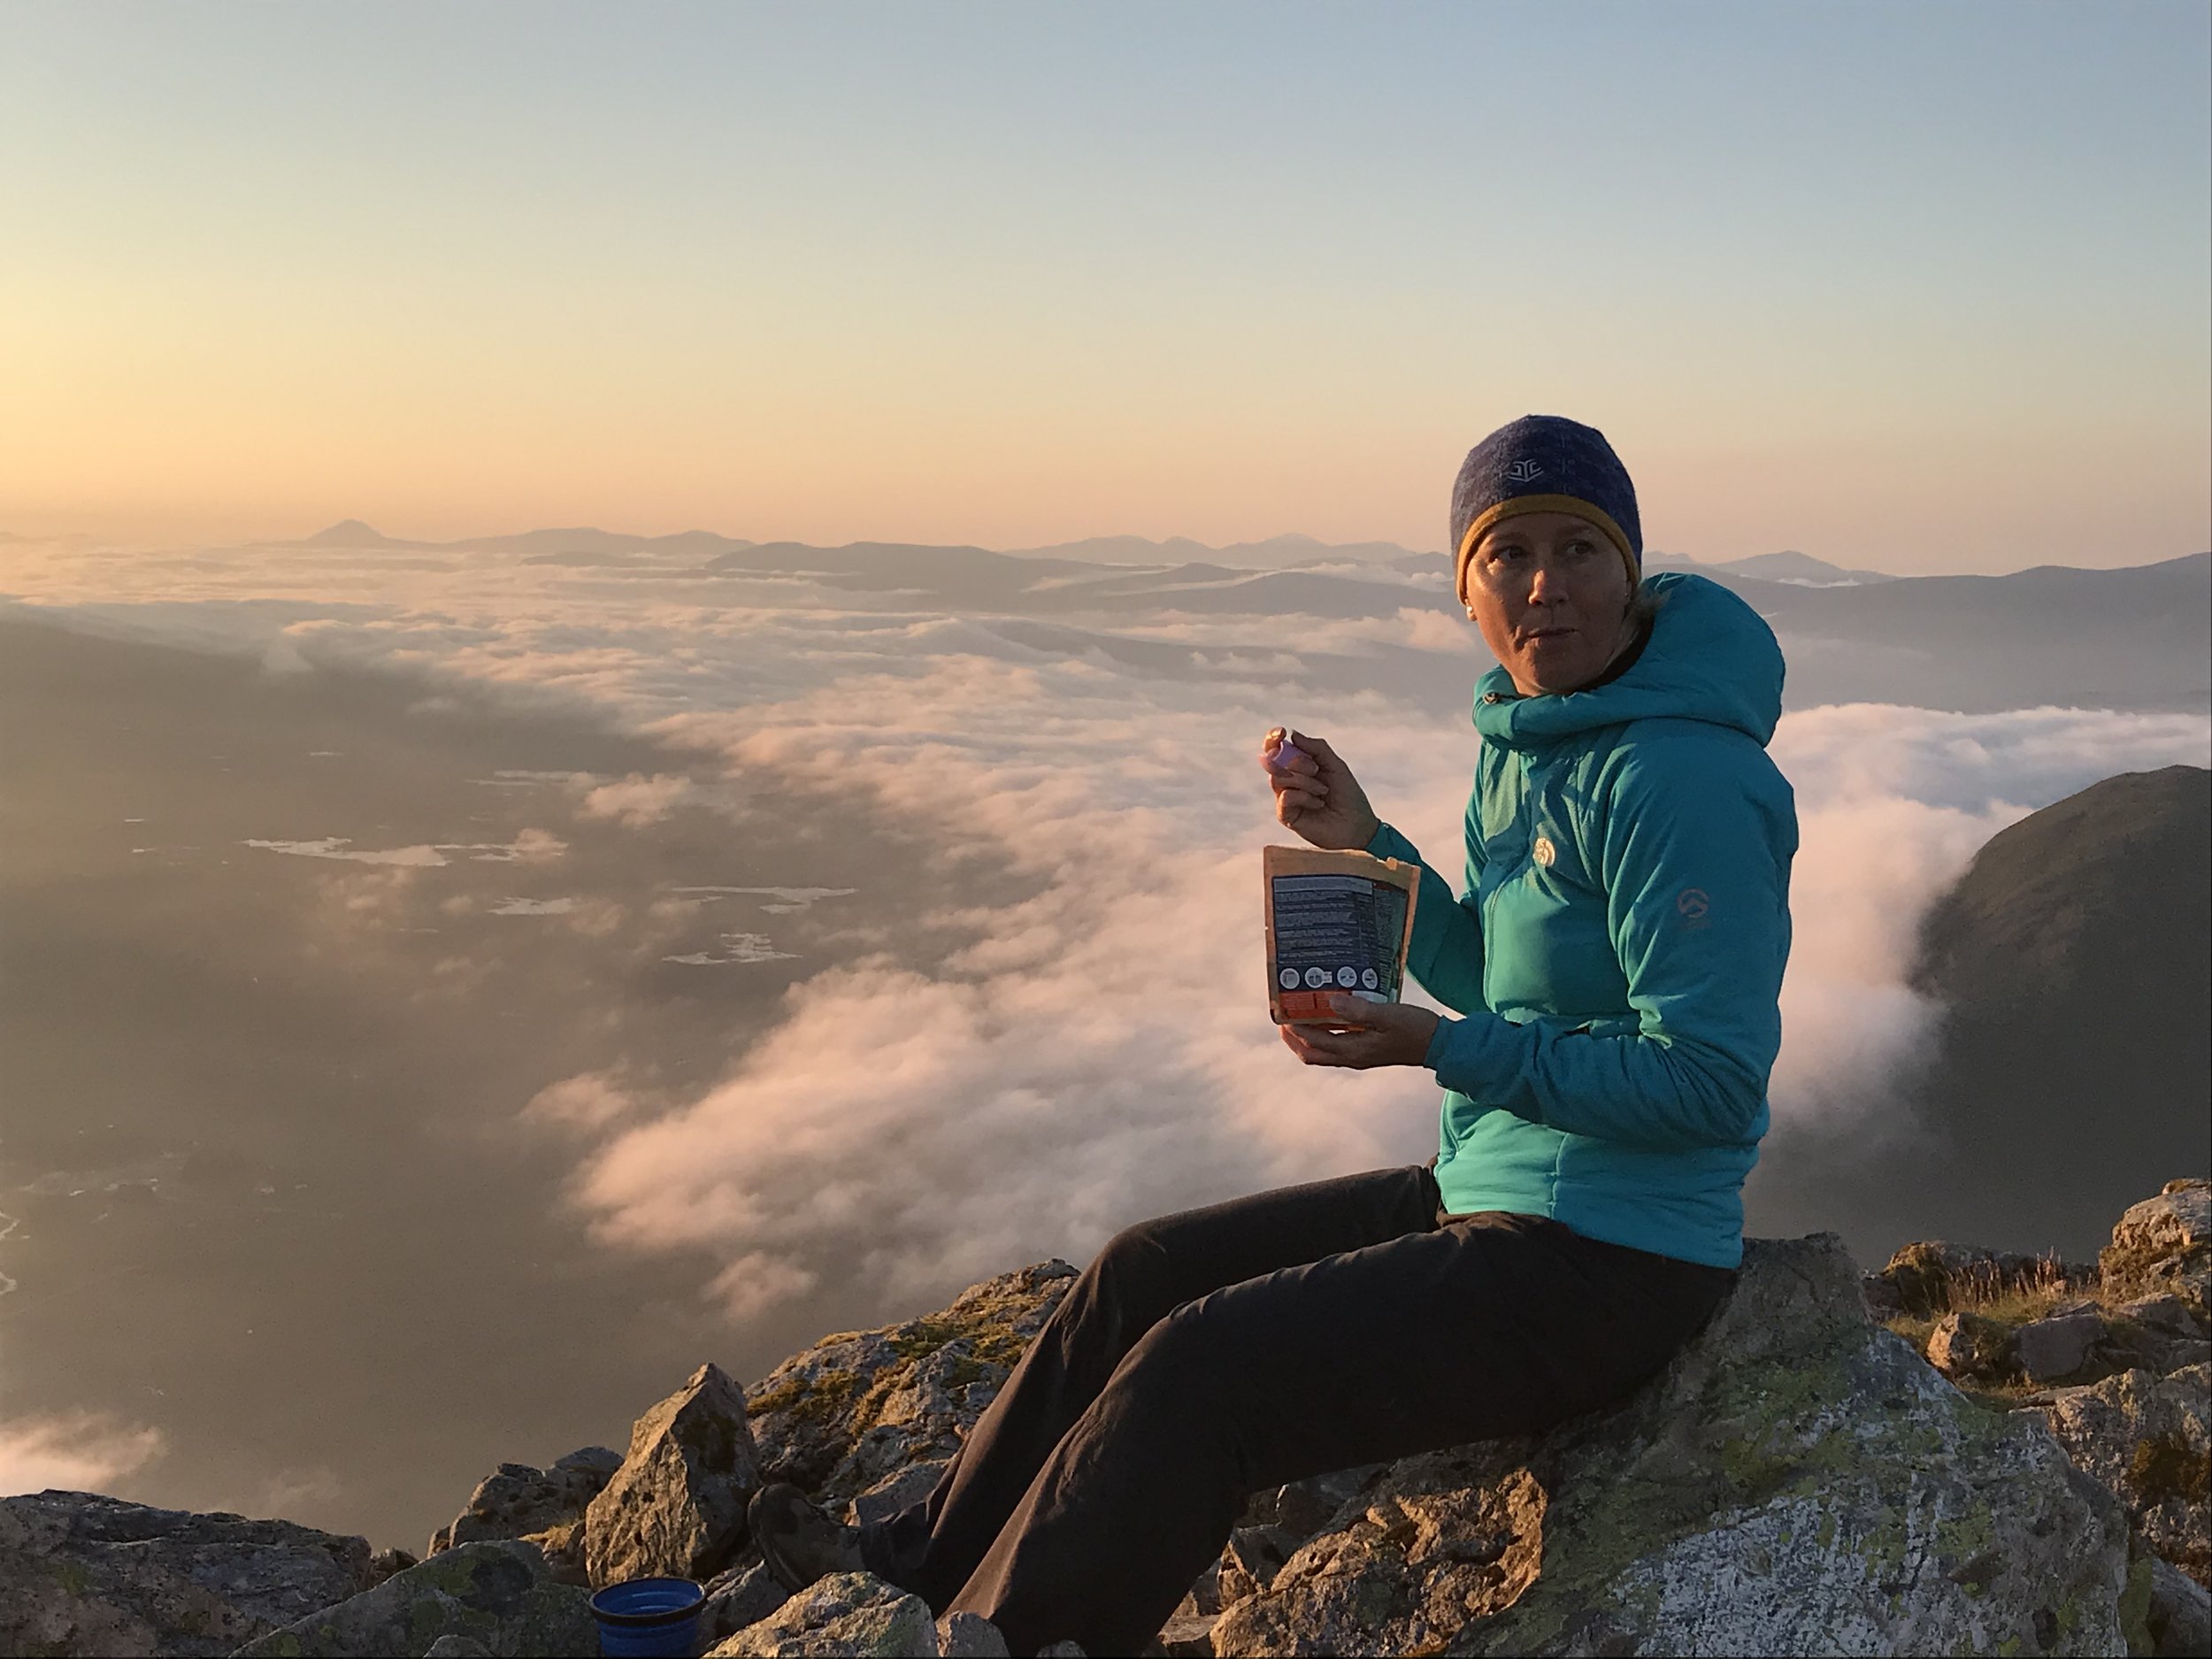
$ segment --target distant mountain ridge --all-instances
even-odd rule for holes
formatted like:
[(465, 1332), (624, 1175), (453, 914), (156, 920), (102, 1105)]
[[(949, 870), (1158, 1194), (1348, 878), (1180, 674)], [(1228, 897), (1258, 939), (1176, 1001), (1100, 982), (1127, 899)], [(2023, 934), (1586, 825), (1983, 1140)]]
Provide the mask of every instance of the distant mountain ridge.
[(2212, 553), (2198, 553), (2149, 565), (2104, 570), (2047, 565), (2000, 576), (1919, 576), (1852, 587), (1809, 587), (1732, 579), (1727, 581), (1773, 626), (1787, 656), (1790, 706), (1859, 700), (1976, 711), (2046, 705), (2202, 710), (2212, 704)]
[[(2195, 711), (2212, 705), (2212, 552), (2110, 570), (2046, 565), (2000, 576), (1894, 577), (1780, 553), (1706, 566), (1682, 556), (1654, 553), (1655, 568), (1686, 570), (1731, 588), (1773, 626), (1787, 657), (1786, 708), (1865, 701), (1973, 712), (2049, 705)], [(587, 528), (545, 530), (451, 543), (399, 542), (351, 519), (314, 537), (311, 545), (500, 553), (527, 563), (685, 580), (801, 578), (886, 608), (959, 613), (1044, 649), (1101, 649), (1120, 657), (1166, 649), (1118, 636), (1120, 618), (1158, 613), (1377, 622), (1420, 611), (1463, 624), (1442, 556), (1407, 552), (1386, 542), (1332, 546), (1297, 537), (1210, 550), (1193, 541), (1112, 538), (1017, 553), (966, 546), (861, 541), (833, 548), (789, 541), (755, 543), (697, 531), (663, 536), (626, 536)], [(1423, 649), (1311, 658), (1314, 683), (1452, 702), (1463, 695), (1466, 660), (1432, 633)], [(1162, 555), (1143, 564), (1075, 556), (1082, 550)], [(1303, 555), (1289, 563), (1234, 564), (1263, 553)], [(1037, 632), (1042, 618), (1056, 619), (1049, 642)], [(1466, 651), (1483, 654), (1470, 631)]]
[(618, 561), (641, 554), (704, 557), (754, 546), (751, 541), (698, 530), (654, 536), (607, 532), (595, 527), (552, 528), (445, 541), (419, 541), (389, 537), (360, 519), (347, 518), (299, 541), (271, 544), (372, 549), (512, 551), (525, 556), (525, 563), (586, 563), (601, 560)]
[[(1259, 540), (1214, 546), (1181, 535), (1157, 541), (1134, 535), (1097, 536), (1052, 544), (1003, 549), (972, 549), (1013, 558), (1148, 567), (1203, 565), (1235, 570), (1283, 570), (1349, 564), (1379, 565), (1398, 569), (1445, 568), (1448, 556), (1378, 541), (1332, 544), (1305, 534), (1286, 534)], [(784, 541), (764, 543), (698, 530), (654, 536), (609, 532), (592, 526), (546, 529), (440, 541), (394, 538), (357, 518), (348, 518), (291, 545), (400, 549), (510, 550), (539, 557), (541, 562), (581, 562), (590, 555), (616, 559), (640, 553), (710, 556), (764, 546), (808, 549), (811, 544)], [(1885, 572), (1846, 569), (1792, 549), (1709, 564), (1688, 556), (1655, 551), (1647, 556), (1647, 567), (1810, 585), (1839, 585), (1897, 580)], [(864, 541), (844, 544), (845, 548), (967, 549), (967, 544), (912, 544)]]
[(1440, 552), (1424, 553), (1384, 541), (1333, 544), (1303, 534), (1286, 534), (1255, 541), (1242, 541), (1215, 547), (1183, 536), (1156, 541), (1135, 536), (1106, 536), (1010, 550), (1016, 557), (1045, 557), (1132, 565), (1200, 563), (1244, 569), (1279, 569), (1348, 562), (1387, 564), (1412, 561), (1426, 565), (1443, 565), (1446, 557)]
[(1719, 578), (1737, 577), (1796, 586), (1826, 587), (1863, 585), (1902, 580), (1890, 573), (1863, 569), (1847, 569), (1793, 549), (1709, 563), (1685, 555), (1647, 550), (1645, 561), (1647, 569), (1683, 569)]
[[(876, 553), (997, 558), (1069, 565), (1119, 566), (1164, 572), (1201, 568), (1242, 573), (1365, 565), (1403, 572), (1450, 570), (1448, 556), (1379, 541), (1333, 544), (1299, 533), (1216, 546), (1179, 535), (1157, 541), (1133, 535), (1102, 536), (1015, 549), (987, 549), (976, 544), (857, 541), (834, 545), (782, 541), (764, 542), (696, 529), (656, 536), (611, 532), (592, 526), (558, 527), (439, 541), (390, 537), (359, 518), (348, 518), (305, 538), (266, 545), (517, 552), (537, 562), (584, 562), (591, 555), (615, 560), (638, 554), (715, 558), (733, 552), (775, 550), (800, 560), (791, 569), (835, 569), (807, 557)], [(1792, 549), (1715, 562), (1652, 548), (1644, 556), (1647, 571), (1686, 570), (1738, 588), (1842, 588), (1930, 580), (1993, 581), (2044, 571), (2141, 570), (2212, 558), (2212, 554), (2194, 554), (2141, 565), (2108, 567), (2041, 565), (1997, 575), (1903, 576), (1869, 568), (1844, 567)]]
[(788, 541), (765, 543), (697, 530), (659, 535), (630, 534), (587, 526), (544, 529), (440, 541), (391, 537), (357, 518), (348, 518), (305, 538), (270, 545), (421, 550), (508, 550), (562, 558), (594, 555), (614, 558), (639, 553), (708, 557), (762, 547), (828, 552), (860, 548), (898, 548), (926, 551), (989, 552), (1000, 557), (1100, 565), (1169, 567), (1201, 564), (1236, 570), (1268, 570), (1350, 563), (1434, 565), (1443, 563), (1441, 553), (1419, 553), (1384, 541), (1334, 544), (1296, 534), (1214, 547), (1184, 536), (1156, 541), (1136, 536), (1100, 536), (1049, 545), (1009, 549), (987, 549), (964, 544), (851, 542), (836, 549)]

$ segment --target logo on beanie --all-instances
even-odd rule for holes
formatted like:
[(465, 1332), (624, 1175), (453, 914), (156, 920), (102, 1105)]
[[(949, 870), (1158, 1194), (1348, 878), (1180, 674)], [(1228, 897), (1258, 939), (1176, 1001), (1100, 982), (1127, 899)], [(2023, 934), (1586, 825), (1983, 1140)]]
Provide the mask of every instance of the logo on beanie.
[(1508, 480), (1516, 483), (1530, 481), (1540, 476), (1542, 472), (1541, 465), (1533, 459), (1522, 458), (1514, 462), (1507, 467), (1505, 473)]

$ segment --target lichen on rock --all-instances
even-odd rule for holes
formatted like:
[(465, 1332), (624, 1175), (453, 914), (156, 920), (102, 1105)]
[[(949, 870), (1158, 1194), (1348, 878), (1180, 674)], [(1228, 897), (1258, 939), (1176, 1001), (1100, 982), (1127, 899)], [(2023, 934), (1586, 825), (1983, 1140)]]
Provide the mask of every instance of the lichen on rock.
[(598, 1652), (597, 1629), (585, 1590), (554, 1582), (535, 1547), (518, 1540), (488, 1540), (457, 1546), (397, 1574), (382, 1584), (295, 1622), (238, 1650), (238, 1659), (373, 1659), (379, 1655), (420, 1655), (446, 1636), (477, 1642), (492, 1655), (592, 1655)]
[(634, 1423), (626, 1457), (585, 1510), (585, 1558), (590, 1584), (600, 1586), (636, 1577), (670, 1575), (703, 1581), (727, 1566), (745, 1540), (745, 1506), (760, 1486), (759, 1462), (741, 1392), (719, 1366), (703, 1364), (677, 1392), (656, 1405)]
[(2100, 1267), (2108, 1300), (2170, 1293), (2190, 1306), (2200, 1319), (2212, 1319), (2212, 1179), (2189, 1178), (2168, 1182), (2158, 1195), (2131, 1206), (2116, 1226), (2110, 1244), (2100, 1254)]
[(1477, 1617), (1506, 1609), (1535, 1581), (1542, 1556), (1545, 1494), (1523, 1466), (1528, 1441), (1483, 1443), (1400, 1461), (1365, 1494), (1366, 1505), (1356, 1517), (1308, 1541), (1256, 1592), (1234, 1600), (1232, 1574), (1222, 1573), (1224, 1612), (1212, 1631), (1216, 1651), (1238, 1654), (1419, 1653), (1437, 1651)]
[(864, 1572), (831, 1574), (788, 1600), (775, 1613), (711, 1647), (708, 1659), (936, 1659), (940, 1652), (937, 1628), (926, 1601)]
[(0, 1654), (221, 1655), (307, 1613), (356, 1594), (372, 1579), (371, 1548), (360, 1536), (330, 1534), (286, 1521), (157, 1509), (97, 1494), (52, 1490), (0, 1500)]
[(2212, 1365), (2199, 1363), (2161, 1378), (2137, 1370), (2083, 1387), (2065, 1390), (2052, 1402), (2035, 1408), (2076, 1464), (2124, 1502), (2146, 1546), (2200, 1583), (2212, 1586), (2212, 1516), (2206, 1502), (2212, 1486)]
[(592, 1500), (603, 1490), (624, 1461), (621, 1455), (605, 1448), (588, 1447), (565, 1455), (548, 1468), (505, 1462), (479, 1483), (457, 1518), (432, 1536), (424, 1553), (426, 1556), (464, 1542), (532, 1536), (580, 1520)]
[[(1868, 1324), (1856, 1268), (1833, 1237), (1750, 1243), (1739, 1286), (1708, 1329), (1621, 1409), (1566, 1425), (1529, 1449), (1476, 1446), (1426, 1459), (1432, 1470), (1458, 1459), (1464, 1484), (1423, 1482), (1411, 1459), (1386, 1473), (1362, 1517), (1310, 1540), (1261, 1594), (1224, 1610), (1216, 1638), (1234, 1652), (1433, 1651), (1558, 1655), (1624, 1652), (1812, 1654), (2005, 1650), (2124, 1654), (2117, 1603), (2126, 1579), (2126, 1525), (2116, 1502), (2072, 1468), (2039, 1423), (1981, 1408), (1943, 1380), (1902, 1340)], [(1487, 1582), (1471, 1571), (1494, 1540), (1502, 1542)], [(1454, 1548), (1474, 1558), (1439, 1571), (1437, 1557)], [(1409, 1479), (1430, 1488), (1414, 1500), (1393, 1490)]]
[(856, 1496), (918, 1462), (950, 1457), (1071, 1283), (1077, 1270), (1056, 1259), (1018, 1270), (971, 1286), (941, 1311), (867, 1332), (837, 1333), (787, 1360), (748, 1392), (748, 1406), (765, 1479), (796, 1484), (833, 1511), (844, 1509)]
[[(1155, 1647), (1179, 1659), (1225, 1653), (2196, 1653), (2210, 1628), (2212, 1376), (2197, 1274), (2208, 1254), (2204, 1182), (2179, 1182), (2122, 1220), (2095, 1308), (2068, 1302), (2079, 1270), (1953, 1246), (1912, 1247), (1880, 1275), (1861, 1276), (1834, 1238), (1749, 1241), (1739, 1285), (1704, 1332), (1630, 1401), (1537, 1440), (1472, 1443), (1260, 1492)], [(985, 1280), (938, 1312), (870, 1332), (839, 1333), (790, 1358), (745, 1394), (710, 1365), (639, 1420), (619, 1469), (585, 1510), (515, 1541), (466, 1541), (363, 1592), (405, 1556), (369, 1564), (365, 1543), (230, 1517), (185, 1517), (73, 1494), (0, 1501), (0, 1651), (219, 1654), (247, 1636), (253, 1654), (594, 1652), (586, 1594), (569, 1580), (675, 1571), (710, 1586), (702, 1634), (718, 1655), (993, 1654), (1003, 1647), (983, 1621), (933, 1623), (921, 1601), (864, 1574), (841, 1574), (787, 1599), (744, 1540), (743, 1502), (768, 1478), (791, 1479), (827, 1509), (879, 1518), (926, 1493), (1076, 1277), (1056, 1261)], [(559, 1474), (506, 1464), (480, 1486), (452, 1530), (503, 1529), (560, 1515), (603, 1468)], [(2142, 1360), (2107, 1381), (2027, 1393), (2032, 1373), (2078, 1363), (2085, 1370)], [(1984, 1392), (1962, 1393), (1867, 1311), (1871, 1304)], [(219, 1571), (179, 1571), (162, 1556), (187, 1537), (218, 1549)], [(281, 1631), (240, 1612), (259, 1609), (296, 1611)]]

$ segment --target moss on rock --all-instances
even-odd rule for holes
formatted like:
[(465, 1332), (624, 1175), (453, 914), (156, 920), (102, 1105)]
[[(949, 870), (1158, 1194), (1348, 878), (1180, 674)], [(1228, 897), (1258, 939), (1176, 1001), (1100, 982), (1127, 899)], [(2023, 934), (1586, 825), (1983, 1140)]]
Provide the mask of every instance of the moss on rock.
[(748, 1409), (768, 1476), (798, 1485), (833, 1509), (904, 1467), (951, 1455), (1076, 1275), (1068, 1263), (1048, 1261), (972, 1286), (945, 1309), (872, 1331), (840, 1333), (792, 1356), (749, 1392)]
[(587, 1655), (597, 1653), (597, 1633), (586, 1590), (553, 1581), (536, 1547), (517, 1540), (487, 1540), (459, 1545), (395, 1575), (380, 1585), (241, 1647), (238, 1659), (367, 1659), (373, 1655), (420, 1654), (442, 1637), (458, 1636), (480, 1643), (494, 1655)]
[[(1440, 1598), (1388, 1525), (1383, 1502), (1417, 1459), (1386, 1472), (1363, 1517), (1311, 1538), (1265, 1589), (1225, 1611), (1215, 1635), (1238, 1652), (1385, 1651), (1563, 1655), (1618, 1652), (1893, 1653), (1901, 1651), (2124, 1652), (2116, 1619), (2126, 1532), (2117, 1505), (2076, 1476), (2038, 1424), (1971, 1403), (1898, 1338), (1867, 1323), (1855, 1267), (1832, 1238), (1753, 1245), (1732, 1300), (1666, 1371), (1617, 1411), (1565, 1425), (1500, 1469), (1481, 1446), (1427, 1461), (1469, 1484), (1421, 1499), (1438, 1516), (1471, 1513), (1515, 1480), (1527, 1484), (1523, 1512), (1540, 1515), (1540, 1575), (1509, 1598), (1479, 1604)], [(1374, 1624), (1368, 1606), (1391, 1608), (1397, 1623)], [(2035, 1624), (2035, 1609), (2048, 1609), (2049, 1642)]]
[(2170, 1498), (2194, 1504), (2203, 1504), (2212, 1494), (2212, 1454), (2192, 1446), (2183, 1434), (2171, 1431), (2141, 1439), (2137, 1443), (2127, 1470), (2127, 1481), (2147, 1502), (2157, 1503)]

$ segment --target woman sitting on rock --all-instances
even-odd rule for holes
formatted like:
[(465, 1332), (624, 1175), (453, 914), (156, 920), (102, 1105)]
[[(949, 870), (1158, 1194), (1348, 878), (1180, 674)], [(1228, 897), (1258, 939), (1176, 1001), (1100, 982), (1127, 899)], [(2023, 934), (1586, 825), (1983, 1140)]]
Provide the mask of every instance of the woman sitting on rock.
[[(1065, 1296), (926, 1502), (864, 1529), (833, 1525), (787, 1485), (758, 1494), (750, 1524), (770, 1569), (795, 1592), (825, 1572), (864, 1567), (944, 1610), (968, 1609), (995, 1621), (1017, 1655), (1068, 1638), (1093, 1654), (1136, 1653), (1221, 1548), (1250, 1495), (1307, 1476), (1476, 1440), (1533, 1432), (1624, 1400), (1699, 1329), (1729, 1290), (1741, 1254), (1741, 1187), (1764, 1131), (1789, 927), (1786, 887), (1797, 837), (1791, 790), (1763, 750), (1779, 716), (1783, 660), (1768, 626), (1725, 588), (1686, 573), (1640, 577), (1640, 526), (1631, 480), (1600, 432), (1558, 417), (1525, 416), (1482, 440), (1459, 472), (1450, 513), (1459, 596), (1500, 665), (1479, 681), (1473, 712), (1481, 743), (1466, 814), (1466, 895), (1424, 864), (1409, 967), (1455, 1017), (1340, 997), (1337, 1025), (1283, 1026), (1282, 1041), (1307, 1065), (1427, 1067), (1445, 1088), (1435, 1160), (1258, 1194), (1138, 1225), (1114, 1237)], [(1279, 821), (1313, 845), (1418, 861), (1325, 740), (1275, 731), (1262, 746)]]

